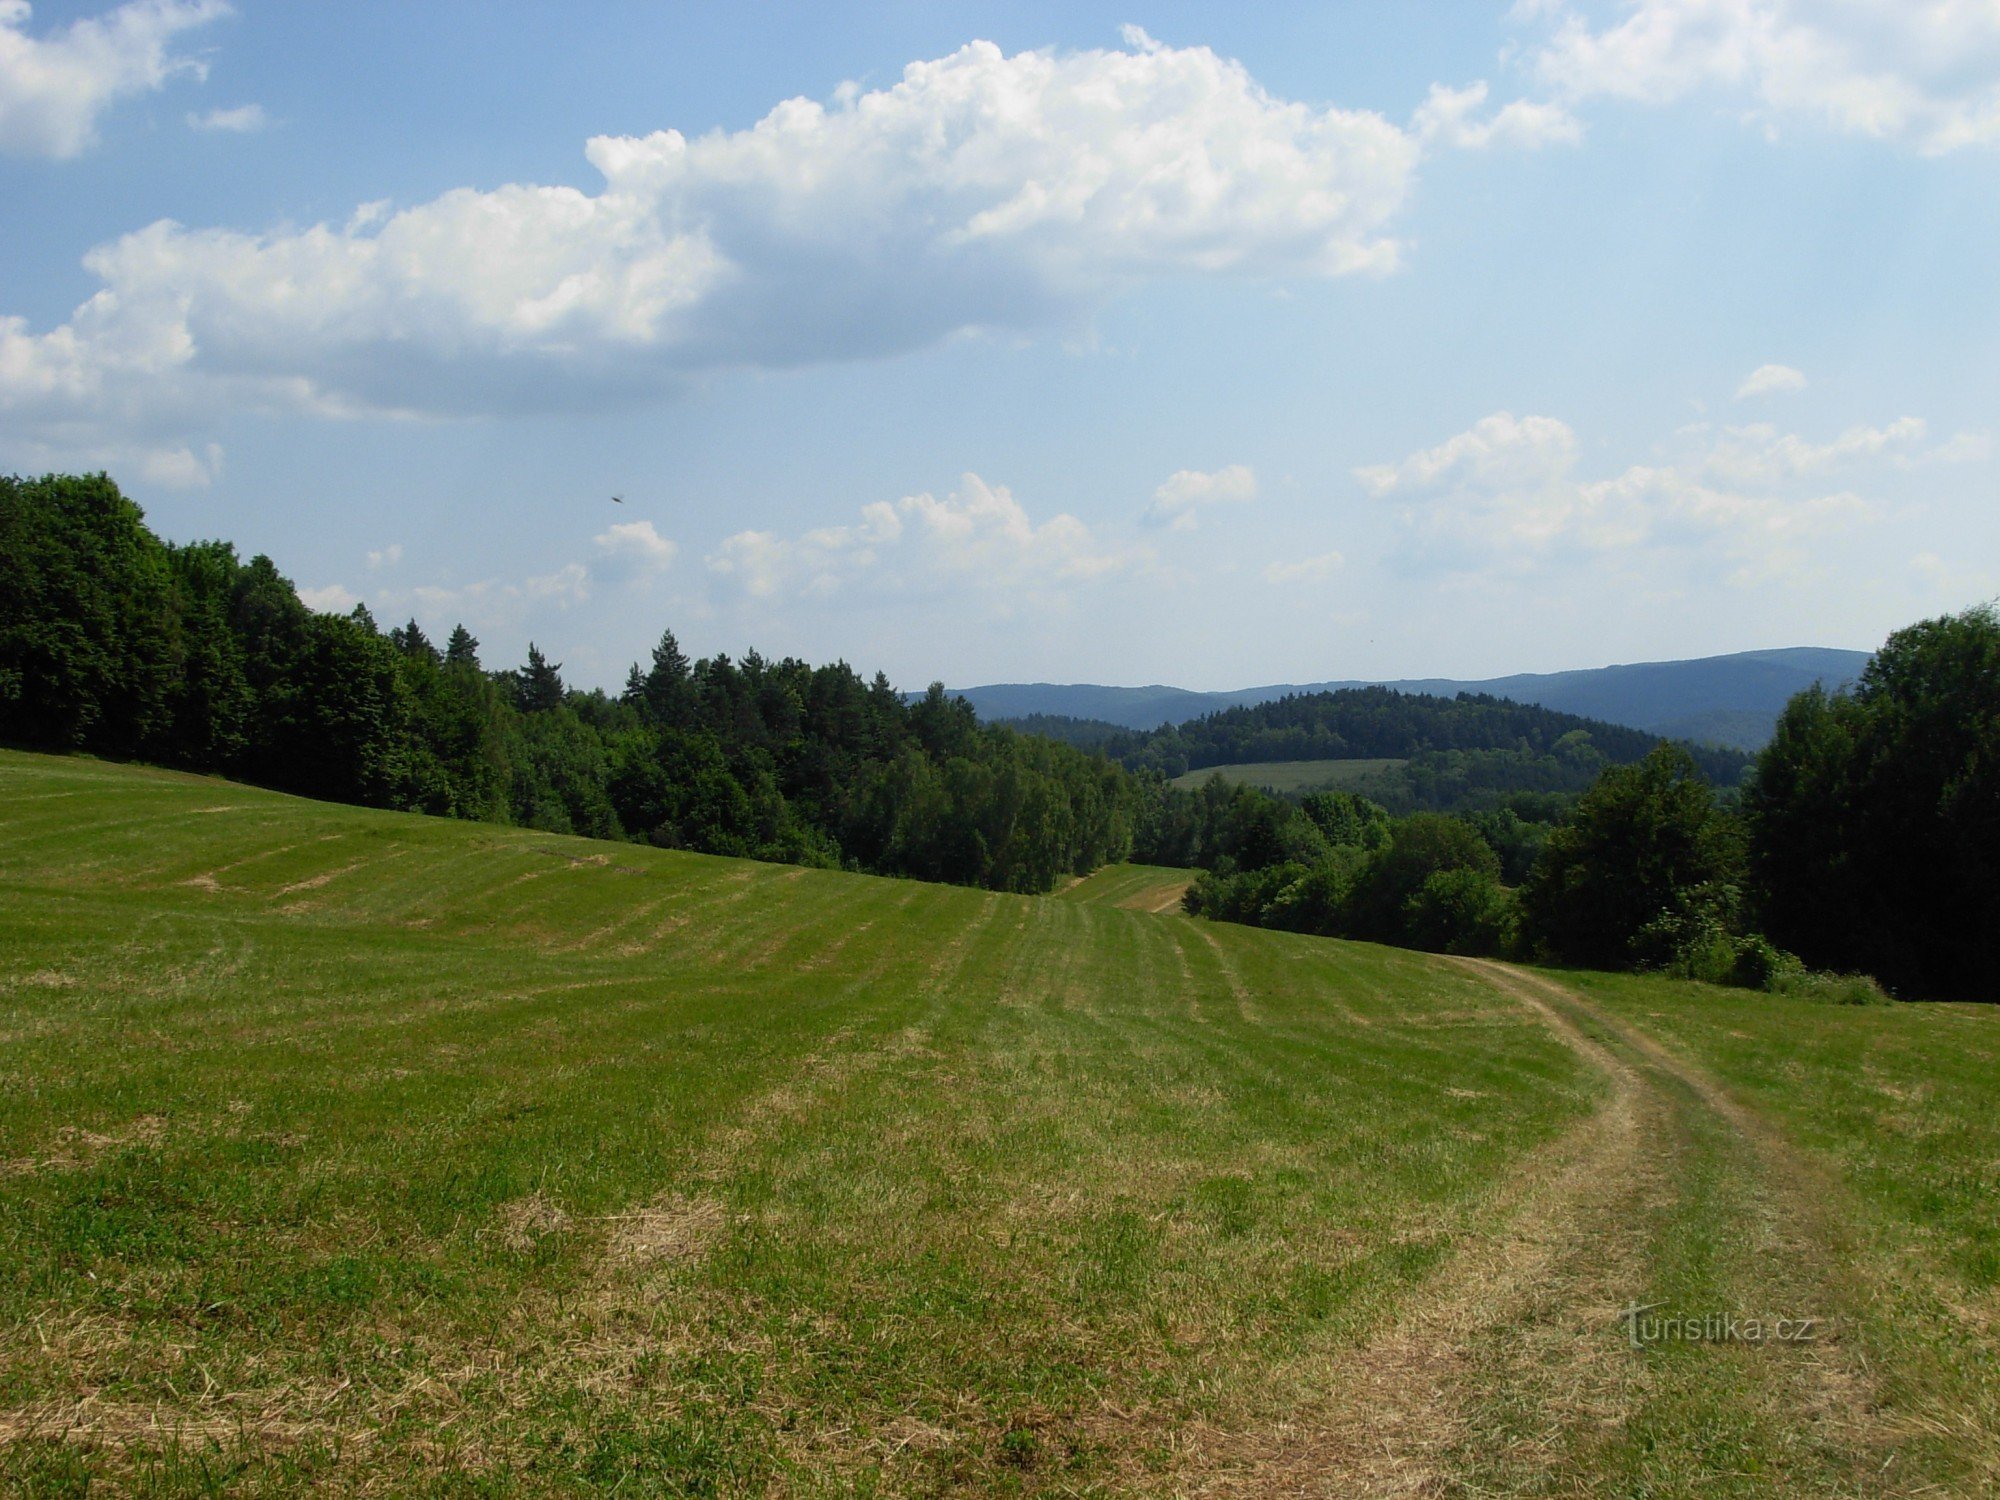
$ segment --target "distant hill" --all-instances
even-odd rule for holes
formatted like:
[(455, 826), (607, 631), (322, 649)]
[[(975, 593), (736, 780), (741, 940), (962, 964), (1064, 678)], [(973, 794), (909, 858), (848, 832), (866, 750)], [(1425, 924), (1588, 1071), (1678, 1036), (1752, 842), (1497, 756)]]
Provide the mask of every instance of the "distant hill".
[(1830, 690), (1852, 683), (1870, 658), (1865, 652), (1799, 646), (1687, 660), (1629, 664), (1545, 674), (1524, 674), (1485, 680), (1413, 679), (1389, 681), (1349, 680), (1275, 685), (1220, 692), (1197, 692), (1168, 686), (1114, 687), (1085, 684), (996, 684), (957, 690), (985, 720), (1014, 720), (1039, 715), (1098, 721), (1134, 729), (1150, 729), (1231, 708), (1273, 701), (1286, 696), (1369, 686), (1447, 697), (1466, 692), (1489, 695), (1645, 730), (1653, 734), (1755, 750), (1767, 742), (1777, 716), (1791, 696), (1819, 681)]
[[(1098, 748), (1133, 771), (1156, 772), (1172, 779), (1214, 767), (1236, 767), (1235, 779), (1248, 779), (1253, 765), (1269, 776), (1273, 763), (1314, 767), (1284, 779), (1284, 790), (1332, 782), (1331, 763), (1371, 763), (1365, 785), (1342, 781), (1395, 811), (1448, 811), (1496, 805), (1516, 793), (1574, 795), (1590, 785), (1604, 766), (1638, 761), (1660, 742), (1653, 732), (1490, 695), (1443, 696), (1369, 687), (1292, 694), (1276, 700), (1226, 708), (1174, 727), (1129, 731), (1103, 739)], [(1691, 749), (1701, 774), (1718, 787), (1737, 785), (1751, 758), (1741, 749), (1700, 744)]]

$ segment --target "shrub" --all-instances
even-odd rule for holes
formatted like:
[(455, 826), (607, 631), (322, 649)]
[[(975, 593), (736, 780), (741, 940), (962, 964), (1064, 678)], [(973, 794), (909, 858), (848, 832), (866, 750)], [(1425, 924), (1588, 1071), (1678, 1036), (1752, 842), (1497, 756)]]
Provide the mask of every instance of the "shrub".
[(1435, 872), (1405, 901), (1402, 913), (1402, 934), (1409, 945), (1430, 951), (1477, 956), (1491, 956), (1509, 952), (1513, 948), (1518, 917), (1514, 896), (1485, 870), (1455, 869)]
[(1780, 976), (1771, 987), (1774, 992), (1830, 1004), (1853, 1005), (1892, 1004), (1892, 998), (1873, 977), (1863, 974), (1845, 974), (1808, 970), (1802, 966)]

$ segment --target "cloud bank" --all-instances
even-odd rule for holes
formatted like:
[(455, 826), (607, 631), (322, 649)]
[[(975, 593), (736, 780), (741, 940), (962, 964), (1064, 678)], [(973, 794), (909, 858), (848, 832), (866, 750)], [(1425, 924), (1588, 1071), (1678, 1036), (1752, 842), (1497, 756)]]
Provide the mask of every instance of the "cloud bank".
[(1608, 98), (1660, 105), (1704, 92), (1742, 101), (1768, 126), (1803, 121), (1910, 146), (1929, 156), (2000, 143), (2000, 5), (1983, 0), (1640, 0), (1593, 24), (1608, 8), (1557, 2), (1525, 7), (1533, 15), (1555, 17), (1555, 34), (1529, 57), (1533, 74), (1566, 102)]
[(1577, 433), (1558, 418), (1501, 411), (1438, 444), (1393, 463), (1362, 467), (1354, 475), (1371, 495), (1393, 504), (1406, 533), (1406, 556), (1416, 564), (1448, 570), (1522, 572), (1561, 556), (1577, 560), (1619, 551), (1638, 557), (1676, 551), (1726, 559), (1733, 581), (1748, 582), (1795, 570), (1819, 538), (1875, 517), (1880, 509), (1853, 487), (1871, 464), (1900, 468), (1981, 457), (1986, 446), (1973, 434), (1931, 447), (1925, 422), (1908, 416), (1877, 427), (1857, 425), (1822, 443), (1763, 424), (1715, 428), (1704, 422), (1680, 430), (1667, 456), (1598, 478), (1581, 475)]
[(81, 20), (46, 36), (29, 35), (33, 7), (25, 0), (0, 0), (0, 153), (67, 160), (81, 154), (96, 142), (99, 118), (119, 99), (159, 90), (176, 75), (205, 76), (204, 64), (172, 51), (172, 43), (182, 33), (231, 14), (223, 0), (135, 0), (100, 17)]
[(1192, 531), (1198, 528), (1200, 512), (1213, 506), (1246, 504), (1255, 499), (1258, 492), (1254, 470), (1246, 465), (1231, 465), (1216, 471), (1179, 470), (1157, 488), (1143, 517), (1147, 524), (1166, 526), (1177, 531)]
[(1009, 490), (967, 472), (956, 491), (941, 500), (928, 492), (863, 506), (858, 523), (815, 529), (790, 537), (749, 529), (728, 537), (705, 561), (710, 573), (752, 599), (827, 598), (862, 583), (876, 592), (974, 591), (1021, 598), (1038, 597), (1059, 586), (1099, 579), (1145, 566), (1152, 558), (1146, 549), (1114, 546), (1101, 540), (1077, 517), (1063, 512), (1037, 524)]
[[(985, 42), (907, 68), (896, 83), (870, 92), (846, 85), (827, 103), (791, 98), (746, 130), (594, 137), (584, 150), (602, 188), (518, 184), (454, 191), (414, 206), (366, 205), (345, 222), (253, 234), (161, 221), (92, 250), (83, 262), (102, 287), (63, 324), (39, 333), (18, 317), (0, 317), (0, 413), (37, 432), (72, 423), (178, 439), (219, 410), (349, 415), (466, 415), (597, 407), (652, 397), (700, 371), (861, 359), (917, 350), (972, 330), (1034, 330), (1074, 321), (1120, 290), (1162, 276), (1316, 278), (1389, 273), (1403, 253), (1392, 227), (1428, 145), (1535, 144), (1562, 134), (1550, 110), (1508, 106), (1484, 118), (1484, 86), (1435, 94), (1409, 129), (1373, 113), (1274, 98), (1240, 65), (1204, 47), (1171, 48), (1129, 29), (1125, 49), (1007, 54)], [(161, 31), (218, 13), (213, 4), (149, 4), (121, 10)], [(213, 126), (252, 125), (260, 116), (225, 112), (202, 117)]]

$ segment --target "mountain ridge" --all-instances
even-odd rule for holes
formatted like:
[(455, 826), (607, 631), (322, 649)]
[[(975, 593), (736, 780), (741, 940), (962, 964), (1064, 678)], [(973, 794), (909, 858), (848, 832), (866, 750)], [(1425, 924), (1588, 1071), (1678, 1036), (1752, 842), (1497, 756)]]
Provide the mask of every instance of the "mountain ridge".
[(1751, 750), (1762, 748), (1787, 700), (1819, 681), (1831, 691), (1852, 683), (1870, 658), (1869, 652), (1797, 645), (1688, 659), (1629, 663), (1481, 679), (1343, 679), (1205, 692), (1156, 683), (1135, 688), (1094, 684), (998, 683), (950, 690), (967, 700), (985, 720), (1003, 720), (1042, 714), (1100, 721), (1136, 730), (1181, 723), (1223, 709), (1271, 701), (1288, 695), (1380, 686), (1403, 692), (1451, 696), (1461, 692), (1483, 693), (1626, 725), (1669, 737), (1705, 741)]

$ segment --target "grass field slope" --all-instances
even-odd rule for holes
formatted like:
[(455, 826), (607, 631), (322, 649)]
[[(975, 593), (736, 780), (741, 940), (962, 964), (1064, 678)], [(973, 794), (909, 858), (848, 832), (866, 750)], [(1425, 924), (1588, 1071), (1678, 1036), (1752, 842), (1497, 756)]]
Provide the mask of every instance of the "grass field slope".
[[(0, 752), (0, 1491), (9, 1494), (1415, 1494), (1842, 1495), (1978, 1493), (1996, 1481), (1994, 1164), (2000, 1157), (2000, 1057), (1990, 1013), (1970, 1007), (1840, 1010), (1626, 979), (1552, 975), (1187, 920), (1174, 909), (1181, 872), (1120, 867), (1042, 899), (714, 859), (299, 801), (197, 777)], [(1616, 1310), (1652, 1302), (1667, 1313), (1815, 1319), (1812, 1341), (1630, 1340)]]
[(1206, 767), (1186, 772), (1173, 779), (1173, 785), (1188, 790), (1197, 789), (1212, 777), (1219, 776), (1233, 784), (1245, 784), (1280, 793), (1299, 793), (1323, 790), (1351, 790), (1366, 786), (1369, 779), (1408, 765), (1407, 758), (1356, 758), (1276, 762), (1254, 762)]

